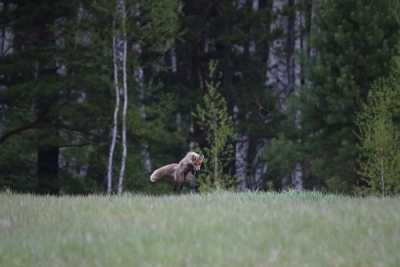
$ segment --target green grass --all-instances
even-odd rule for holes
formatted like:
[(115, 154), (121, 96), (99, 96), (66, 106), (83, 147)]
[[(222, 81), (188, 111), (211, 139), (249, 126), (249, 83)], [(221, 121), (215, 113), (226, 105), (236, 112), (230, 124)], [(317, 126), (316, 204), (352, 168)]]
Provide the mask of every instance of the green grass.
[(85, 197), (45, 197), (30, 195), (0, 194), (0, 266), (147, 266), (151, 267), (162, 266), (321, 266), (400, 266), (400, 198), (355, 198), (314, 193), (286, 193), (282, 194), (264, 193), (230, 193), (220, 192), (206, 195), (191, 195), (154, 197), (135, 195), (126, 195), (122, 197), (89, 196)]

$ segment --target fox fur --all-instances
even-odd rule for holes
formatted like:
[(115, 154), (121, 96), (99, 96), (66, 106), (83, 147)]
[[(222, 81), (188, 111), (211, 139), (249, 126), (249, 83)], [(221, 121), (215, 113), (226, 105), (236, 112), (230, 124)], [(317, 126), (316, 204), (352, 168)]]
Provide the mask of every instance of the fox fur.
[(195, 152), (188, 152), (184, 158), (178, 163), (174, 163), (163, 166), (157, 169), (151, 174), (150, 179), (151, 182), (156, 182), (160, 180), (163, 176), (168, 176), (172, 178), (175, 184), (175, 189), (182, 188), (183, 183), (189, 181), (193, 181), (194, 177), (196, 171), (200, 170), (202, 164), (205, 157)]

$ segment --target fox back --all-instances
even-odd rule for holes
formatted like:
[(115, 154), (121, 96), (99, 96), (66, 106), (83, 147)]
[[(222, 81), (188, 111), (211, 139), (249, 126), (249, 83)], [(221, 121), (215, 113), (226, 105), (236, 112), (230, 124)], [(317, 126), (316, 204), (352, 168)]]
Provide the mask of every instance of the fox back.
[(173, 163), (164, 166), (156, 170), (151, 174), (150, 179), (151, 182), (155, 182), (161, 179), (161, 177), (165, 176), (169, 176), (174, 177), (177, 169), (178, 168), (178, 164), (177, 163)]

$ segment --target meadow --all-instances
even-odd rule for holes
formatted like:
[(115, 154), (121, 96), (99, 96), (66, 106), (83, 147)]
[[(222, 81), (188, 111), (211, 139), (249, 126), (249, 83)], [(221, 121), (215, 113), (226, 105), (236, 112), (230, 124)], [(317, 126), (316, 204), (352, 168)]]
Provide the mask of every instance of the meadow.
[(126, 194), (122, 196), (67, 196), (57, 197), (0, 193), (0, 266), (144, 266), (148, 267), (167, 266), (173, 267), (184, 266), (361, 266), (400, 266), (400, 198), (360, 198), (312, 193), (239, 193), (217, 192), (212, 194), (152, 196)]

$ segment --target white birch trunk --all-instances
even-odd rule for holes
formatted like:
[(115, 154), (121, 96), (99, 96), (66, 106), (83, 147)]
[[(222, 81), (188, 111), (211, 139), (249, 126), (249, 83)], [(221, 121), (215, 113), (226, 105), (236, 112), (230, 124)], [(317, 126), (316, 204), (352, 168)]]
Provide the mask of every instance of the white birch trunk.
[(239, 9), (245, 7), (245, 6), (247, 2), (247, 0), (238, 0), (237, 4)]
[(117, 139), (118, 127), (118, 121), (120, 105), (120, 96), (123, 100), (123, 104), (121, 117), (122, 125), (121, 133), (122, 137), (122, 150), (120, 170), (118, 180), (117, 189), (117, 193), (121, 194), (123, 190), (123, 183), (125, 172), (125, 168), (127, 152), (126, 131), (126, 119), (128, 102), (127, 81), (127, 73), (126, 69), (127, 51), (126, 20), (126, 15), (125, 0), (118, 0), (116, 3), (113, 26), (113, 54), (114, 76), (114, 85), (116, 101), (113, 119), (112, 138), (110, 146), (107, 173), (107, 194), (112, 194), (112, 176), (113, 157)]
[(249, 144), (249, 139), (247, 135), (243, 134), (239, 134), (236, 141), (235, 150), (235, 175), (237, 182), (238, 189), (239, 191), (243, 191), (247, 189), (247, 183), (246, 179), (247, 175), (247, 163)]
[(278, 98), (279, 108), (281, 112), (286, 112), (286, 102), (288, 86), (289, 80), (288, 81), (287, 62), (287, 57), (285, 51), (287, 43), (287, 34), (288, 24), (287, 17), (282, 15), (282, 11), (287, 4), (288, 4), (288, 0), (273, 0), (272, 9), (273, 14), (276, 14), (277, 16), (276, 20), (271, 23), (271, 32), (279, 30), (283, 32), (282, 36), (273, 41), (270, 47), (267, 65), (266, 82), (267, 87), (270, 88), (277, 97)]
[[(271, 32), (280, 28), (283, 32), (282, 36), (273, 42), (271, 47), (270, 47), (267, 72), (267, 86), (272, 89), (274, 94), (278, 97), (280, 112), (287, 113), (287, 100), (291, 93), (297, 94), (303, 79), (303, 71), (300, 60), (300, 56), (304, 50), (304, 40), (303, 36), (304, 20), (304, 13), (299, 11), (292, 15), (284, 17), (281, 13), (284, 7), (288, 5), (293, 8), (297, 4), (301, 4), (300, 0), (274, 0), (272, 7), (274, 13), (277, 14), (277, 19), (271, 24)], [(294, 169), (291, 173), (284, 177), (282, 183), (284, 188), (290, 184), (298, 191), (303, 191), (303, 174), (302, 167), (300, 162), (296, 162)], [(299, 128), (300, 112), (296, 112), (295, 127)]]
[[(288, 17), (283, 15), (282, 12), (289, 3), (290, 0), (273, 0), (272, 7), (272, 12), (276, 17), (275, 21), (272, 22), (270, 28), (270, 32), (280, 31), (282, 35), (273, 41), (269, 49), (266, 78), (266, 85), (268, 89), (272, 90), (272, 93), (276, 96), (278, 103), (278, 110), (283, 113), (286, 113), (287, 109), (287, 97), (289, 89), (289, 74), (288, 70), (289, 66), (289, 62), (287, 53), (288, 41), (289, 22)], [(288, 184), (290, 174), (282, 178), (282, 183), (284, 187)]]
[(252, 3), (252, 8), (254, 11), (258, 11), (259, 9), (259, 4), (260, 6), (259, 0), (253, 0)]
[(123, 189), (123, 182), (125, 174), (125, 170), (127, 153), (127, 137), (126, 139), (127, 131), (126, 121), (128, 102), (127, 80), (126, 65), (127, 43), (125, 38), (124, 42), (123, 73), (123, 95), (124, 103), (123, 101), (122, 120), (122, 154), (120, 170), (119, 178), (118, 183), (118, 189), (117, 191), (119, 195), (122, 193)]
[(384, 180), (385, 182), (384, 177), (384, 163), (383, 159), (379, 160), (381, 161), (380, 172), (381, 188), (383, 198), (385, 195), (385, 184)]
[[(115, 104), (111, 136), (111, 142), (109, 151), (107, 171), (106, 184), (106, 188), (107, 194), (112, 194), (112, 188), (113, 166), (113, 162), (114, 152), (116, 145), (118, 130), (118, 117), (120, 105), (120, 92), (118, 80), (117, 54), (117, 38), (116, 36), (117, 34), (114, 28), (113, 39), (113, 58), (114, 78), (114, 82)], [(114, 26), (115, 28), (115, 21)]]
[[(249, 142), (249, 138), (247, 134), (242, 132), (238, 129), (239, 121), (239, 108), (236, 104), (233, 109), (234, 115), (234, 119), (237, 131), (236, 135), (235, 154), (235, 176), (237, 183), (237, 189), (242, 192), (248, 188), (247, 179), (248, 158)], [(254, 54), (256, 48), (255, 43), (252, 39), (248, 44), (248, 48), (246, 48), (246, 52), (249, 52), (249, 54)], [(245, 7), (248, 2), (247, 0), (238, 0), (238, 8), (240, 9)], [(245, 48), (241, 46), (235, 46), (239, 53), (245, 53)], [(253, 2), (256, 1), (258, 2), (258, 0), (253, 0)]]
[[(3, 26), (0, 30), (0, 58), (12, 53), (13, 48), (14, 36), (11, 27)], [(0, 135), (6, 130), (5, 123), (4, 124), (6, 116), (6, 112), (0, 112), (0, 114), (4, 115), (0, 118)], [(4, 3), (0, 3), (0, 16), (7, 13), (9, 9), (9, 4)], [(0, 84), (0, 93), (1, 93), (7, 90), (7, 86), (3, 84)], [(0, 111), (2, 111), (2, 109), (6, 109), (7, 105), (6, 104), (2, 105), (0, 102)]]
[[(311, 2), (311, 19), (310, 17), (311, 22), (310, 31), (309, 33), (311, 37), (311, 34), (318, 37), (319, 31), (319, 30), (316, 23), (317, 15), (319, 13), (320, 5), (320, 1), (322, 0), (310, 0)], [(306, 44), (309, 46), (309, 57), (312, 59), (316, 57), (317, 53), (316, 49), (315, 48), (311, 46), (311, 42), (310, 41)]]
[[(247, 175), (248, 150), (249, 148), (249, 139), (247, 135), (242, 133), (238, 132), (236, 137), (235, 152), (235, 176), (237, 183), (237, 189), (240, 191), (244, 191), (247, 187), (247, 183), (246, 179)], [(234, 105), (234, 111), (233, 109), (235, 122), (236, 126), (238, 126), (238, 122), (239, 110), (238, 106)]]
[(177, 60), (176, 51), (175, 47), (172, 47), (171, 50), (171, 67), (172, 71), (174, 74), (177, 73)]
[[(299, 95), (299, 91), (301, 88), (305, 79), (304, 74), (304, 65), (300, 61), (300, 57), (306, 55), (305, 44), (306, 39), (304, 38), (305, 20), (304, 11), (297, 11), (295, 15), (294, 23), (293, 27), (294, 43), (294, 52), (291, 56), (291, 75), (294, 79), (293, 90), (295, 95)], [(303, 191), (303, 170), (301, 162), (295, 162), (295, 166), (291, 176), (292, 176), (291, 182), (293, 187), (296, 191)], [(297, 130), (301, 130), (300, 120), (301, 118), (301, 114), (300, 110), (296, 110), (294, 125)], [(296, 4), (301, 5), (302, 0), (296, 0)], [(299, 139), (298, 142), (302, 142)]]
[[(253, 181), (252, 182), (251, 189), (255, 190), (259, 190), (262, 188), (263, 184), (263, 180), (267, 170), (267, 166), (266, 162), (262, 159), (262, 155), (265, 148), (265, 144), (267, 140), (263, 139), (257, 141), (255, 149), (255, 155), (252, 164)], [(249, 46), (249, 52), (251, 56), (254, 56), (256, 52), (257, 47), (256, 46), (255, 41), (251, 40)], [(256, 13), (259, 9), (260, 4), (259, 0), (252, 0), (252, 10)]]
[[(14, 51), (13, 50), (14, 35), (11, 27), (9, 26), (4, 25), (0, 30), (0, 57), (2, 57), (10, 54)], [(14, 9), (15, 9), (15, 5), (14, 5), (10, 3), (0, 3), (0, 15), (3, 14), (7, 15), (8, 12)]]
[[(250, 40), (249, 45), (249, 52), (251, 56), (255, 56), (254, 55), (256, 51), (256, 44), (254, 40)], [(255, 13), (256, 12), (259, 10), (259, 0), (252, 0), (251, 3), (252, 9)]]
[(263, 153), (267, 144), (266, 145), (266, 140), (259, 140), (259, 141), (256, 145), (255, 151), (255, 156), (253, 161), (254, 179), (254, 183), (252, 187), (252, 189), (257, 191), (262, 189), (264, 182), (264, 177), (267, 172), (268, 166), (267, 164), (262, 158)]
[(128, 102), (127, 77), (127, 46), (126, 23), (126, 15), (125, 0), (117, 0), (117, 14), (120, 13), (119, 15), (121, 20), (122, 25), (120, 26), (122, 29), (120, 34), (122, 50), (122, 55), (120, 56), (122, 60), (122, 70), (121, 68), (122, 73), (123, 99), (122, 122), (122, 154), (120, 170), (118, 182), (117, 192), (120, 196), (123, 190), (123, 182), (125, 174), (125, 169), (127, 153), (127, 148), (126, 131), (127, 133), (126, 121)]

